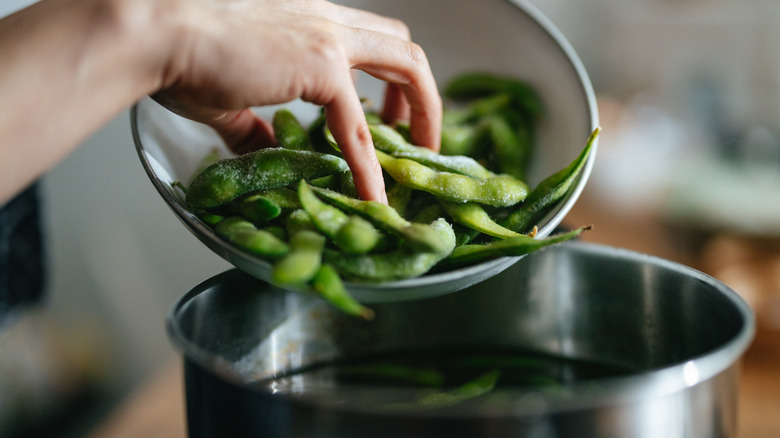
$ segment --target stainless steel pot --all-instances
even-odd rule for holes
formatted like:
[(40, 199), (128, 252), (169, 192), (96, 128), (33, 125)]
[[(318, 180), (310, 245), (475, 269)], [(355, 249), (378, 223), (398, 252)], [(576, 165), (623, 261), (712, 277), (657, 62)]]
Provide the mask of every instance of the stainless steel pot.
[[(735, 435), (739, 359), (754, 335), (754, 317), (746, 304), (724, 284), (691, 268), (653, 257), (600, 245), (572, 242), (530, 255), (499, 276), (457, 293), (422, 301), (375, 304), (376, 320), (367, 323), (341, 314), (316, 298), (279, 290), (238, 271), (228, 271), (200, 284), (174, 304), (167, 322), (171, 341), (184, 357), (188, 423), (190, 437), (523, 437), (730, 437)], [(443, 346), (519, 348), (624, 366), (637, 370), (628, 376), (576, 383), (560, 391), (536, 388), (496, 390), (468, 403), (434, 411), (386, 412), (376, 407), (391, 394), (388, 389), (330, 386), (308, 388), (303, 384), (280, 388), (256, 382), (294, 368), (354, 354), (413, 347), (434, 348)]]

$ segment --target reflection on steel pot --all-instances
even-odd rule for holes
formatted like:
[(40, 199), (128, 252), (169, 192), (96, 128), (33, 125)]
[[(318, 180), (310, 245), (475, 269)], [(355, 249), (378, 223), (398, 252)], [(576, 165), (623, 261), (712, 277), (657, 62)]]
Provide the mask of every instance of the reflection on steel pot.
[[(662, 259), (600, 245), (571, 242), (529, 256), (499, 276), (457, 293), (427, 300), (373, 305), (377, 318), (370, 323), (344, 315), (317, 298), (279, 290), (237, 270), (225, 272), (197, 286), (174, 304), (168, 320), (169, 337), (184, 357), (188, 426), (191, 437), (476, 437), (734, 437), (735, 431), (739, 358), (748, 346), (754, 333), (754, 317), (746, 304), (724, 284), (695, 270)], [(388, 401), (412, 396), (412, 389), (372, 385), (342, 384), (326, 379), (289, 378), (282, 384), (272, 378), (296, 369), (341, 358), (398, 350), (435, 351), (442, 348), (467, 350), (491, 348), (506, 351), (529, 351), (632, 370), (626, 374), (571, 381), (558, 385), (501, 387), (452, 405), (434, 409), (387, 410)]]

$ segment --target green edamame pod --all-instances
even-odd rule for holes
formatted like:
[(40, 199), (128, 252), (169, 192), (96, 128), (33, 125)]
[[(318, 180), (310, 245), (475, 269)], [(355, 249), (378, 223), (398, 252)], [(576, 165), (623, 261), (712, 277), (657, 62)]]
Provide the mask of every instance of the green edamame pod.
[(313, 150), (308, 137), (308, 133), (291, 111), (284, 109), (279, 109), (274, 114), (272, 120), (273, 131), (279, 147), (289, 149), (310, 151)]
[(314, 193), (308, 184), (303, 180), (299, 182), (297, 191), (300, 204), (309, 216), (316, 227), (321, 232), (328, 238), (333, 239), (339, 230), (348, 220), (347, 214), (335, 207), (320, 200)]
[(347, 254), (361, 254), (366, 253), (375, 249), (385, 237), (368, 221), (356, 215), (350, 215), (347, 221), (338, 230), (333, 239), (334, 243)]
[(507, 238), (519, 236), (520, 234), (506, 228), (496, 223), (484, 209), (479, 205), (471, 202), (463, 203), (456, 203), (441, 201), (441, 204), (449, 216), (456, 222), (467, 227), (488, 235), (504, 239)]
[(473, 159), (465, 156), (445, 155), (438, 154), (426, 148), (409, 144), (398, 132), (388, 125), (369, 125), (375, 148), (394, 157), (409, 159), (437, 170), (455, 173), (481, 179), (493, 178), (494, 173), (485, 168)]
[(272, 226), (267, 226), (261, 229), (271, 234), (282, 241), (287, 241), (288, 237), (286, 230), (282, 226), (276, 225), (270, 225)]
[(508, 93), (499, 93), (472, 100), (468, 105), (462, 108), (449, 110), (447, 114), (447, 119), (442, 121), (448, 125), (463, 125), (477, 121), (483, 118), (497, 114), (506, 110), (512, 103), (512, 96)]
[(208, 167), (194, 179), (187, 190), (186, 201), (189, 208), (195, 211), (213, 209), (251, 192), (284, 187), (304, 179), (311, 179), (347, 171), (348, 167), (344, 160), (333, 155), (280, 148), (266, 148), (237, 157), (222, 160)]
[(530, 132), (522, 125), (510, 126), (508, 122), (502, 117), (491, 117), (487, 123), (489, 128), (491, 150), (493, 154), (493, 160), (501, 172), (512, 176), (524, 181), (530, 150)]
[(423, 252), (406, 246), (402, 246), (384, 253), (376, 253), (357, 255), (350, 255), (326, 249), (324, 255), (326, 262), (334, 266), (340, 273), (354, 279), (373, 282), (417, 277), (427, 272), (453, 250), (455, 243), (455, 236), (451, 226), (441, 217), (430, 225), (442, 243), (449, 249), (445, 252)]
[(523, 204), (500, 223), (507, 228), (519, 232), (525, 232), (530, 228), (545, 214), (563, 198), (575, 182), (590, 154), (596, 139), (602, 129), (598, 126), (592, 133), (580, 155), (568, 166), (545, 179), (535, 188)]
[(335, 307), (348, 314), (370, 320), (374, 319), (374, 312), (361, 304), (351, 296), (345, 288), (339, 275), (333, 267), (327, 264), (323, 264), (312, 279), (312, 287), (321, 297)]
[(250, 222), (240, 217), (229, 217), (219, 222), (215, 227), (215, 233), (234, 245), (246, 251), (268, 259), (275, 259), (286, 255), (289, 251), (289, 246), (283, 241), (279, 239), (271, 233), (257, 228)]
[(271, 275), (274, 283), (281, 286), (300, 287), (309, 282), (315, 275), (320, 268), (322, 260), (322, 255), (326, 240), (324, 236), (316, 232), (303, 230), (291, 236), (290, 241), (290, 250), (284, 257), (274, 264)]
[(577, 236), (591, 227), (582, 227), (571, 231), (542, 239), (536, 239), (527, 235), (522, 235), (492, 242), (485, 244), (472, 244), (460, 246), (455, 248), (448, 258), (442, 261), (439, 266), (444, 269), (452, 269), (499, 257), (508, 256), (521, 256), (551, 245), (564, 242)]
[(393, 184), (386, 189), (386, 193), (389, 205), (395, 209), (401, 216), (405, 215), (413, 194), (413, 190), (400, 184)]
[(304, 210), (308, 213), (317, 229), (330, 239), (346, 253), (365, 253), (374, 248), (380, 239), (380, 233), (369, 223), (365, 221), (357, 222), (338, 208), (324, 202), (319, 199), (305, 181), (301, 181), (298, 186), (298, 194), (300, 203)]
[(360, 215), (379, 228), (402, 237), (409, 245), (423, 251), (430, 251), (438, 253), (448, 253), (451, 249), (447, 242), (442, 241), (440, 237), (441, 232), (432, 225), (409, 222), (401, 216), (390, 206), (374, 201), (365, 201), (349, 197), (337, 192), (318, 188), (312, 188), (315, 192), (329, 202), (354, 214)]
[(281, 206), (274, 201), (262, 195), (256, 194), (258, 195), (251, 195), (239, 201), (238, 206), (239, 215), (255, 223), (263, 223), (272, 220), (281, 214), (282, 210)]
[(206, 212), (200, 212), (197, 216), (204, 222), (208, 225), (213, 226), (222, 221), (225, 217), (222, 215), (214, 214)]
[(524, 200), (529, 192), (526, 184), (508, 175), (499, 175), (483, 180), (455, 173), (437, 171), (414, 161), (402, 158), (396, 158), (377, 150), (377, 157), (384, 170), (393, 177), (395, 181), (414, 189), (428, 192), (442, 199), (453, 202), (474, 202), (494, 206), (511, 206)]
[(485, 135), (486, 130), (482, 124), (463, 124), (451, 125), (443, 124), (441, 131), (441, 142), (440, 155), (469, 156), (473, 158), (482, 155)]
[(287, 217), (285, 224), (288, 236), (292, 236), (301, 231), (307, 230), (308, 231), (318, 231), (310, 215), (304, 209), (295, 209)]
[(535, 116), (540, 115), (544, 107), (534, 88), (527, 83), (518, 79), (487, 72), (468, 72), (459, 75), (449, 81), (443, 92), (444, 96), (456, 100), (470, 100), (501, 93), (506, 93), (512, 96), (513, 104), (516, 108)]

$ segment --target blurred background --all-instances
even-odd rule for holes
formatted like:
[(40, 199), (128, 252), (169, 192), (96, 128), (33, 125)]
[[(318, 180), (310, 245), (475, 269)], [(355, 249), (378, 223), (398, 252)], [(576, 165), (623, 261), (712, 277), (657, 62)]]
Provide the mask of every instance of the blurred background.
[[(594, 229), (583, 238), (653, 254), (691, 265), (728, 283), (758, 311), (759, 331), (754, 351), (749, 352), (743, 394), (764, 387), (765, 399), (747, 399), (740, 431), (742, 437), (770, 436), (762, 422), (780, 407), (780, 380), (775, 335), (780, 329), (780, 29), (780, 3), (774, 0), (537, 0), (532, 2), (558, 26), (582, 59), (598, 94), (602, 132), (596, 165), (584, 195), (567, 220), (572, 225), (594, 224)], [(197, 284), (229, 266), (199, 243), (176, 219), (145, 176), (132, 143), (128, 113), (124, 111), (42, 179), (42, 196), (48, 272), (45, 306), (25, 312), (0, 332), (0, 436), (86, 436), (168, 364), (177, 359), (165, 335), (164, 320), (173, 300)], [(0, 16), (27, 5), (30, 0), (2, 0)]]

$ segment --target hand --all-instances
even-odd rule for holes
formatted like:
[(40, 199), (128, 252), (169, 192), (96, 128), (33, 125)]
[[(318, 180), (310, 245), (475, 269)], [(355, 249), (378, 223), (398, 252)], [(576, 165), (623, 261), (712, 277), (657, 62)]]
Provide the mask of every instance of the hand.
[(240, 153), (273, 143), (273, 134), (268, 122), (258, 117), (249, 107), (288, 102), (297, 98), (324, 106), (328, 124), (351, 169), (361, 198), (386, 202), (384, 184), (364, 115), (352, 78), (352, 69), (359, 69), (388, 83), (383, 114), (387, 122), (409, 118), (413, 142), (438, 150), (440, 140), (441, 102), (429, 64), (422, 49), (410, 40), (408, 28), (400, 21), (319, 0), (196, 0), (178, 4), (184, 10), (176, 15), (185, 18), (155, 99), (180, 115), (211, 125), (233, 150)]

